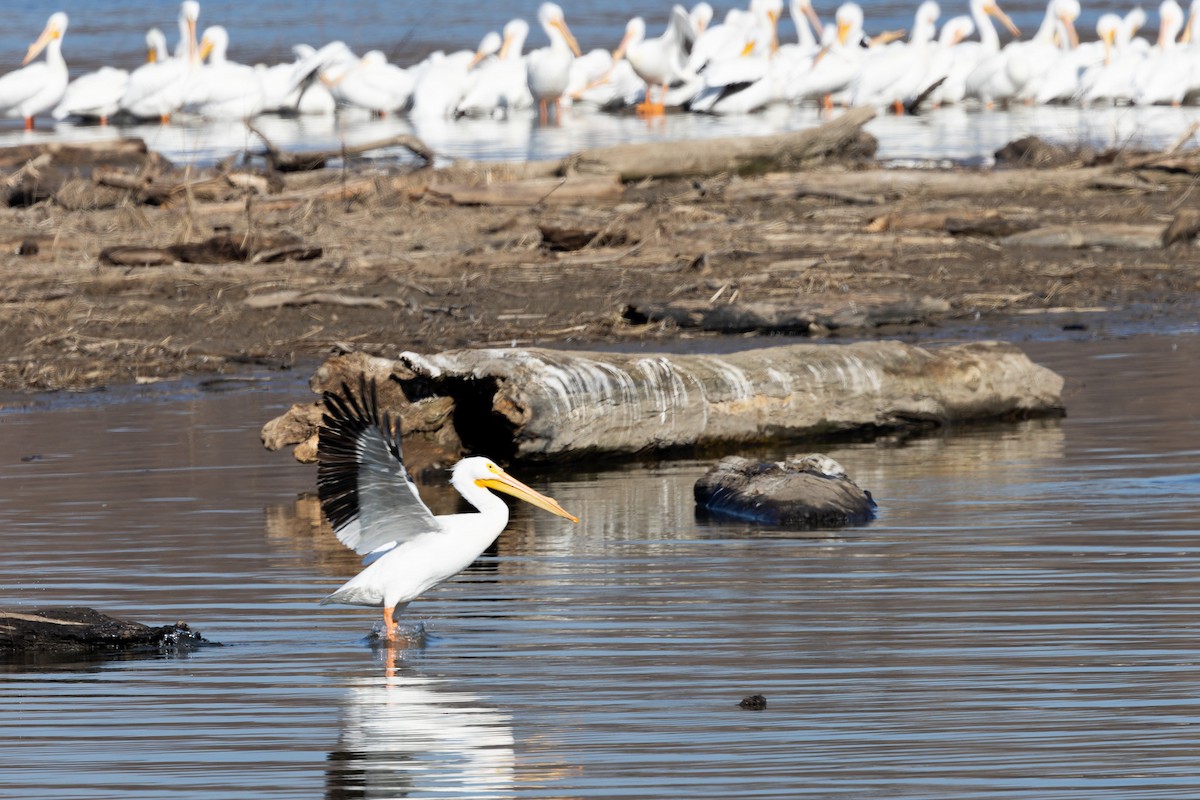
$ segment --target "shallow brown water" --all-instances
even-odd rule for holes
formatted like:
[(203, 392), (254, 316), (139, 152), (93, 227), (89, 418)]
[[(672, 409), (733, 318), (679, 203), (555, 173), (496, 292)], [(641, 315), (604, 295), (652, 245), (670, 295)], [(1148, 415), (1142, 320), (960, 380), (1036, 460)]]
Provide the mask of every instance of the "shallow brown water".
[[(407, 626), (424, 628), (424, 642), (389, 660), (365, 642), (376, 616), (370, 610), (321, 607), (314, 602), (355, 570), (355, 561), (310, 524), (314, 471), (258, 447), (259, 424), (305, 394), (300, 375), (255, 391), (203, 395), (185, 387), (0, 415), (0, 607), (80, 603), (154, 624), (184, 619), (224, 645), (175, 658), (8, 667), (0, 685), (0, 796), (148, 798), (369, 797), (584, 797), (1191, 798), (1200, 795), (1200, 413), (1200, 336), (1025, 344), (1036, 359), (1068, 376), (1067, 419), (955, 431), (918, 441), (826, 446), (880, 502), (880, 518), (866, 529), (798, 535), (695, 520), (690, 489), (706, 462), (673, 461), (594, 472), (522, 473), (583, 518), (579, 526), (518, 508), (512, 528), (468, 573), (410, 606)], [(756, 692), (768, 697), (765, 711), (742, 711), (737, 701)], [(444, 489), (429, 496), (440, 512), (454, 506)]]

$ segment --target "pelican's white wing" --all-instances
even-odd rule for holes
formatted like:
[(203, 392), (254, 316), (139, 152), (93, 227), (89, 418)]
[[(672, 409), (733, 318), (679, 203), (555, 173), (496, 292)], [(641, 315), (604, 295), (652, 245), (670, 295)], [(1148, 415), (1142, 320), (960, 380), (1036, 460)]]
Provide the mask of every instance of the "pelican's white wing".
[(399, 422), (386, 413), (380, 415), (375, 384), (365, 382), (358, 393), (361, 403), (345, 385), (342, 397), (328, 392), (324, 395), (325, 412), (318, 442), (318, 493), (323, 510), (340, 541), (360, 554), (377, 556), (413, 538), (442, 530), (439, 522), (423, 502), (402, 461)]

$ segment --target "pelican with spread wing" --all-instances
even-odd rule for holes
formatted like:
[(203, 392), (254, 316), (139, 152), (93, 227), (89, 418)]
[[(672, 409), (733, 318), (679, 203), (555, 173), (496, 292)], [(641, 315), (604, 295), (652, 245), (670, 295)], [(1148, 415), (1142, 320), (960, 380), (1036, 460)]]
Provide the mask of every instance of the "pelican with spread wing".
[(342, 396), (327, 392), (324, 396), (325, 410), (318, 441), (318, 493), (324, 513), (342, 543), (364, 556), (365, 569), (321, 602), (383, 608), (385, 639), (394, 641), (396, 628), (395, 615), (422, 593), (465, 569), (497, 538), (507, 525), (510, 508), (493, 491), (509, 494), (577, 523), (578, 519), (554, 501), (507, 474), (493, 460), (479, 456), (462, 459), (452, 470), (451, 484), (477, 511), (473, 513), (434, 516), (422, 500), (402, 460), (399, 421), (379, 409), (376, 384), (363, 381), (357, 396), (344, 384)]

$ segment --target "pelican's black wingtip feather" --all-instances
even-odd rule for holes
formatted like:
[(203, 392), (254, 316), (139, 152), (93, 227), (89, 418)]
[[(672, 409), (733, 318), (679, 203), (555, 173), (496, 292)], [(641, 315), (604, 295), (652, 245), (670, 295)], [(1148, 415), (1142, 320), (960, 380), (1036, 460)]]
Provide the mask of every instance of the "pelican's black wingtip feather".
[(341, 393), (327, 391), (323, 393), (324, 411), (318, 437), (317, 459), (318, 463), (318, 494), (324, 513), (336, 531), (359, 516), (359, 474), (372, 439), (384, 446), (396, 460), (400, 473), (404, 475), (398, 426), (393, 425), (390, 413), (380, 414), (376, 381), (360, 377), (358, 393), (352, 391), (346, 383), (342, 384)]

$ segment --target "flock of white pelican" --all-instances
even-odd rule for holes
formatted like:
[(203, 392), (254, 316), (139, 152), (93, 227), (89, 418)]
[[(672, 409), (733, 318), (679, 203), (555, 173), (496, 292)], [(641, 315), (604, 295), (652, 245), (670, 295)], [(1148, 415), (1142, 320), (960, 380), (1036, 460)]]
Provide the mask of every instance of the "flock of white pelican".
[(380, 115), (406, 113), (414, 117), (502, 116), (536, 111), (544, 123), (565, 104), (584, 104), (612, 111), (632, 106), (647, 116), (672, 108), (712, 114), (749, 113), (780, 102), (886, 106), (901, 112), (918, 104), (1074, 103), (1183, 104), (1200, 95), (1200, 0), (1193, 0), (1187, 16), (1177, 0), (1163, 0), (1158, 9), (1159, 32), (1154, 43), (1137, 35), (1148, 19), (1143, 9), (1098, 17), (1096, 41), (1081, 44), (1074, 25), (1080, 14), (1079, 0), (1051, 0), (1035, 35), (1003, 44), (993, 19), (1018, 38), (1021, 33), (994, 0), (968, 0), (970, 13), (940, 22), (941, 10), (936, 0), (924, 0), (916, 11), (911, 30), (865, 34), (863, 8), (851, 1), (837, 7), (834, 25), (824, 25), (809, 0), (789, 0), (797, 41), (781, 44), (778, 31), (785, 0), (750, 0), (748, 8), (734, 8), (715, 24), (713, 6), (701, 1), (689, 11), (676, 4), (662, 34), (650, 39), (643, 18), (631, 18), (617, 47), (582, 53), (558, 4), (542, 3), (536, 18), (549, 44), (526, 52), (530, 24), (519, 18), (484, 36), (476, 49), (435, 53), (409, 68), (391, 64), (378, 49), (359, 56), (343, 43), (293, 47), (294, 61), (271, 66), (239, 64), (228, 59), (229, 33), (217, 24), (198, 35), (199, 3), (186, 0), (179, 9), (179, 42), (172, 53), (158, 28), (146, 33), (147, 62), (132, 70), (105, 67), (70, 80), (61, 45), (69, 23), (66, 13), (56, 12), (26, 54), (25, 66), (0, 77), (0, 115), (23, 119), (28, 129), (38, 115), (105, 122), (112, 117), (168, 121), (178, 113), (213, 119), (242, 119), (265, 113), (328, 114), (354, 107)]

